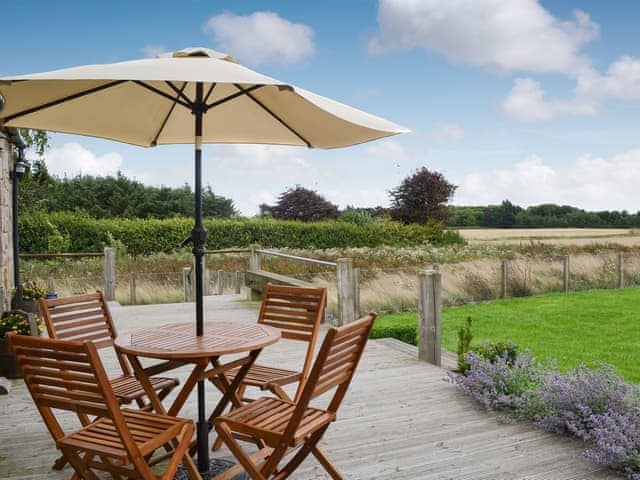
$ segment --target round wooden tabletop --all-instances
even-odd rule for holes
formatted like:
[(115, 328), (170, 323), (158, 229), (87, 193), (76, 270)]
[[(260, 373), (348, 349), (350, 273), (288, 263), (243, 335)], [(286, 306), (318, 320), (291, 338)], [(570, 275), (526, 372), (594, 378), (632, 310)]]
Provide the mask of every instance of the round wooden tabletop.
[(260, 324), (236, 324), (221, 322), (204, 322), (204, 336), (196, 336), (195, 323), (175, 323), (137, 330), (130, 333), (119, 335), (115, 341), (117, 349), (126, 354), (131, 354), (144, 357), (168, 360), (184, 360), (218, 356), (245, 352), (262, 348), (278, 341), (282, 335), (278, 329)]

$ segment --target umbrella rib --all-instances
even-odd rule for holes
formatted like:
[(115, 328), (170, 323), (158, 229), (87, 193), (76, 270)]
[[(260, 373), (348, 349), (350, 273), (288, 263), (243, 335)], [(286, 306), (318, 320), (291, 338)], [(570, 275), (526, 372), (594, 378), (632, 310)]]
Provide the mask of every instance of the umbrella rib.
[(233, 85), (240, 89), (240, 91), (230, 95), (215, 102), (206, 106), (207, 109), (213, 108), (243, 95), (254, 90), (264, 87), (266, 85), (254, 85), (247, 89), (243, 89), (235, 84)]
[(259, 100), (252, 95), (248, 89), (243, 89), (239, 84), (234, 84), (240, 91), (244, 93), (252, 100), (286, 128), (297, 137), (306, 144), (308, 148), (312, 148), (311, 143), (292, 127)]
[(166, 98), (172, 102), (178, 103), (186, 108), (191, 109), (192, 105), (173, 97), (170, 95), (154, 87), (143, 82), (144, 81), (134, 80), (133, 82), (140, 86)]
[[(177, 103), (177, 96), (176, 99), (171, 106), (157, 133), (151, 143), (152, 147), (157, 145), (157, 141), (164, 129), (178, 102)], [(187, 86), (188, 82), (184, 82), (182, 88), (177, 92), (176, 92), (179, 97), (182, 93)]]
[(87, 95), (119, 85), (127, 81), (128, 80), (118, 80), (112, 82), (64, 97), (32, 108), (27, 109), (4, 118), (5, 123), (20, 117), (46, 109)]
[(203, 100), (203, 102), (205, 105), (209, 97), (213, 91), (217, 84), (218, 83), (212, 83), (208, 91)]
[(164, 82), (171, 88), (172, 88), (177, 95), (185, 100), (186, 103), (192, 104), (192, 102), (183, 92), (188, 82), (187, 82), (183, 85), (182, 89), (178, 89), (172, 82), (168, 81)]

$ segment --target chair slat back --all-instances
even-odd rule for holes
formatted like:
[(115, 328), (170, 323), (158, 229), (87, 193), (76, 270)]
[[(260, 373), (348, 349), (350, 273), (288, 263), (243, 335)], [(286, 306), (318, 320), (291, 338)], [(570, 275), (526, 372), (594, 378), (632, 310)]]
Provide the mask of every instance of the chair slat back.
[(369, 336), (376, 314), (372, 313), (356, 321), (341, 327), (330, 329), (323, 343), (309, 378), (307, 386), (311, 399), (337, 387), (342, 386), (346, 390), (354, 374)]
[(315, 339), (315, 333), (323, 315), (326, 301), (326, 288), (310, 288), (276, 285), (268, 283), (263, 296), (258, 322), (267, 325), (280, 329), (283, 338), (310, 342)]
[[(117, 333), (108, 307), (101, 290), (94, 293), (71, 296), (54, 299), (40, 299), (40, 308), (44, 319), (48, 334), (50, 338), (74, 341), (92, 341), (99, 349), (113, 347)], [(118, 354), (118, 360), (125, 375), (131, 374), (131, 369), (124, 355)]]
[(327, 410), (335, 413), (339, 407), (352, 379), (363, 352), (376, 316), (375, 312), (368, 315), (347, 325), (337, 328), (331, 328), (327, 333), (312, 368), (311, 372), (298, 400), (296, 410), (292, 418), (292, 424), (296, 424), (302, 417), (311, 400), (330, 390), (335, 389), (335, 392)]
[(7, 338), (23, 374), (25, 382), (38, 408), (68, 410), (83, 414), (99, 416), (111, 416), (111, 411), (114, 407), (118, 410), (118, 403), (98, 356), (96, 346), (91, 342), (74, 342), (28, 336), (9, 334)]

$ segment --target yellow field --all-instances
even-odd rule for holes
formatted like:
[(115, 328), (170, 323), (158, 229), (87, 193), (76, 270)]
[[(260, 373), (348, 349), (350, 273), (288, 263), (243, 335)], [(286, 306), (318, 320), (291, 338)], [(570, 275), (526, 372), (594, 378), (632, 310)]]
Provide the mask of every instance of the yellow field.
[(582, 228), (550, 228), (548, 229), (466, 229), (460, 230), (460, 234), (468, 241), (473, 244), (520, 243), (532, 241), (551, 244), (564, 245), (587, 245), (593, 243), (613, 243), (625, 246), (640, 246), (640, 229), (604, 229)]

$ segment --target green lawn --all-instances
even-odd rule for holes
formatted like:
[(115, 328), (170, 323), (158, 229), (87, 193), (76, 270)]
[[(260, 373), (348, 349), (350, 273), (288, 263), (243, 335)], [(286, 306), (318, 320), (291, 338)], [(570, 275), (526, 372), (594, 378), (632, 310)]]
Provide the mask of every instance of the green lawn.
[[(528, 347), (539, 360), (555, 359), (560, 369), (564, 370), (582, 364), (593, 367), (600, 362), (613, 364), (628, 381), (640, 382), (640, 287), (620, 290), (578, 292), (569, 294), (554, 294), (524, 298), (496, 301), (480, 304), (442, 309), (442, 345), (446, 350), (457, 351), (457, 332), (468, 315), (473, 319), (473, 343), (481, 343), (486, 340), (497, 341), (513, 341), (523, 350)], [(417, 314), (406, 313), (383, 316), (376, 321), (376, 328), (394, 325), (417, 325)]]

